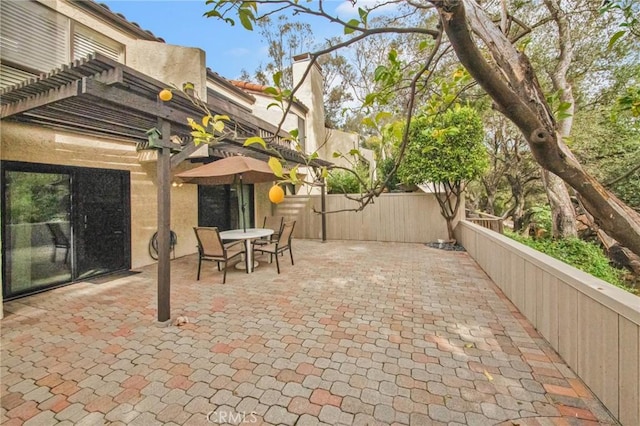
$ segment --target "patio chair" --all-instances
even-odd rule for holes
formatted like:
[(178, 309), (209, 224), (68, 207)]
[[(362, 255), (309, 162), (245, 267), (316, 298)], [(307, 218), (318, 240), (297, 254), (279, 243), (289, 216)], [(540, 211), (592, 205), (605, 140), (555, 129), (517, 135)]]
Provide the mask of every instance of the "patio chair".
[(274, 230), (274, 234), (259, 239), (254, 241), (254, 244), (260, 246), (269, 244), (278, 240), (280, 234), (284, 223), (284, 217), (280, 216), (265, 216), (262, 228)]
[(291, 244), (294, 227), (296, 222), (292, 221), (293, 222), (284, 222), (281, 233), (276, 241), (266, 244), (256, 246), (254, 242), (254, 252), (269, 253), (270, 255), (270, 262), (271, 264), (275, 255), (278, 275), (280, 271), (278, 256), (286, 251), (289, 251), (291, 259), (292, 265), (294, 265), (294, 261), (291, 248)]
[(224, 263), (223, 284), (226, 282), (226, 275), (228, 262), (234, 258), (240, 256), (244, 251), (244, 242), (239, 240), (224, 244), (219, 234), (218, 228), (214, 227), (193, 227), (197, 239), (199, 256), (198, 261), (197, 281), (200, 279), (201, 265), (203, 261), (216, 261), (219, 272), (221, 269), (221, 263)]
[(70, 241), (64, 233), (60, 224), (55, 222), (47, 222), (46, 225), (51, 235), (52, 242), (54, 249), (52, 256), (51, 262), (56, 262), (57, 249), (61, 248), (65, 250), (64, 259), (64, 264), (68, 263), (69, 254), (70, 246)]

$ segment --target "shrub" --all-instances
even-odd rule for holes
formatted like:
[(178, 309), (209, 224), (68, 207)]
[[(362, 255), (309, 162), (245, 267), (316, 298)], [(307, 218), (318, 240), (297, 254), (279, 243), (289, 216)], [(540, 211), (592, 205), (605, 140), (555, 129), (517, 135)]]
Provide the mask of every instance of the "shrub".
[(327, 177), (327, 190), (328, 194), (345, 194), (360, 193), (360, 184), (356, 176), (351, 172), (344, 170), (332, 170)]
[(575, 238), (570, 238), (554, 240), (545, 238), (535, 239), (527, 237), (507, 231), (505, 231), (505, 235), (519, 242), (568, 264), (616, 286), (635, 294), (636, 290), (625, 285), (623, 277), (624, 271), (615, 268), (610, 265), (608, 259), (598, 245)]
[(395, 158), (389, 157), (378, 162), (378, 180), (383, 181), (389, 176), (390, 176), (389, 180), (386, 185), (387, 189), (390, 191), (396, 190), (399, 183), (399, 180), (396, 173), (390, 174), (395, 164)]
[(532, 206), (528, 212), (530, 216), (530, 221), (532, 226), (538, 231), (542, 230), (548, 235), (553, 235), (552, 226), (552, 215), (550, 206), (547, 204), (540, 206)]

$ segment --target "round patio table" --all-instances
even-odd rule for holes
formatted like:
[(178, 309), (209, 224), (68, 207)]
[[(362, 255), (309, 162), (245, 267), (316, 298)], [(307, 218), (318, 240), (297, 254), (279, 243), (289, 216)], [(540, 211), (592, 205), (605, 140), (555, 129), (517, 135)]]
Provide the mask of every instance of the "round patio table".
[(236, 229), (220, 232), (220, 236), (222, 240), (244, 240), (245, 244), (245, 264), (247, 273), (252, 273), (254, 269), (254, 263), (252, 246), (251, 241), (255, 239), (272, 235), (275, 231), (273, 229), (259, 228), (247, 228), (246, 230), (240, 229)]

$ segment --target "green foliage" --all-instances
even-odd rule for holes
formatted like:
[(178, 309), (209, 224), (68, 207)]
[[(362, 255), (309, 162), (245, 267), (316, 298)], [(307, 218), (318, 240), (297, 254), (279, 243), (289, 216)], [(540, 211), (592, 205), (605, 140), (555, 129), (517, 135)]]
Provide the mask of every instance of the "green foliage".
[(362, 119), (362, 125), (373, 134), (363, 141), (363, 147), (374, 151), (376, 161), (380, 162), (390, 157), (396, 157), (398, 153), (398, 148), (402, 142), (405, 125), (404, 121), (395, 120), (395, 115), (386, 111), (381, 111), (372, 116), (367, 116)]
[(546, 235), (552, 235), (552, 215), (550, 206), (547, 204), (540, 206), (533, 206), (528, 210), (530, 214), (530, 222), (538, 229), (543, 229), (546, 233)]
[(11, 200), (8, 206), (10, 212), (8, 216), (12, 223), (30, 223), (47, 222), (60, 219), (65, 219), (69, 206), (69, 184), (62, 175), (41, 173), (10, 172), (9, 196)]
[(456, 103), (460, 101), (459, 97), (463, 91), (463, 87), (472, 81), (470, 75), (463, 68), (458, 68), (452, 73), (451, 77), (439, 77), (434, 79), (434, 83), (438, 87), (433, 93), (427, 101), (425, 108), (426, 114), (437, 114), (451, 107)]
[(362, 26), (366, 28), (367, 25), (368, 13), (365, 9), (358, 8), (358, 12), (359, 14), (360, 20), (356, 19), (351, 19), (344, 28), (344, 34), (347, 35), (354, 33), (358, 27)]
[(640, 170), (633, 171), (640, 162), (640, 127), (637, 119), (624, 114), (617, 115), (614, 120), (610, 120), (610, 111), (606, 109), (590, 111), (580, 111), (576, 114), (573, 134), (570, 147), (588, 172), (601, 182), (605, 183), (610, 190), (629, 206), (640, 211)]
[(367, 94), (363, 103), (362, 107), (372, 107), (374, 104), (385, 105), (390, 103), (393, 97), (397, 96), (395, 89), (404, 76), (403, 71), (404, 64), (400, 59), (397, 50), (391, 49), (387, 55), (387, 64), (382, 64), (377, 66), (374, 71), (374, 81), (381, 86), (379, 91), (373, 92)]
[(571, 108), (572, 104), (561, 100), (562, 96), (562, 90), (558, 90), (553, 93), (545, 98), (552, 109), (554, 117), (559, 120), (573, 116), (567, 111)]
[(610, 50), (617, 41), (626, 36), (631, 35), (640, 36), (640, 20), (638, 20), (638, 15), (640, 12), (640, 7), (636, 0), (609, 0), (604, 2), (600, 13), (615, 12), (620, 13), (622, 19), (619, 23), (620, 30), (613, 34), (609, 41), (608, 47)]
[(205, 12), (204, 16), (212, 18), (217, 18), (222, 20), (231, 25), (235, 25), (235, 20), (227, 15), (230, 11), (235, 11), (243, 27), (247, 30), (253, 30), (253, 24), (256, 19), (255, 13), (257, 12), (257, 3), (252, 1), (228, 0), (206, 0), (205, 4), (209, 5), (213, 4), (213, 8), (209, 11)]
[(628, 111), (632, 116), (637, 118), (640, 117), (640, 85), (636, 86), (627, 88), (626, 93), (618, 98), (617, 103), (617, 109), (620, 111)]
[[(314, 43), (314, 38), (310, 24), (291, 20), (286, 15), (274, 16), (262, 16), (255, 22), (260, 34), (267, 46), (268, 60), (256, 69), (253, 78), (263, 85), (269, 85), (272, 77), (277, 88), (289, 90), (293, 88), (292, 58)], [(278, 81), (275, 81), (275, 74), (279, 74)]]
[(321, 67), (324, 82), (323, 87), (323, 95), (325, 111), (325, 127), (336, 129), (343, 129), (347, 119), (352, 113), (352, 109), (349, 105), (353, 103), (354, 99), (349, 82), (354, 78), (354, 70), (351, 61), (341, 54), (337, 52), (331, 52), (331, 53), (323, 55), (318, 58), (318, 63)]
[(378, 175), (378, 181), (383, 182), (390, 175), (391, 175), (385, 187), (390, 191), (396, 190), (399, 183), (400, 183), (396, 173), (390, 173), (393, 169), (396, 159), (391, 157), (389, 157), (382, 160), (378, 161), (377, 165)]
[(425, 183), (436, 183), (442, 188), (437, 199), (442, 215), (447, 222), (447, 229), (450, 239), (454, 239), (453, 226), (453, 219), (457, 214), (460, 204), (460, 195), (468, 182), (480, 176), (488, 166), (487, 152), (483, 144), (484, 134), (482, 122), (477, 111), (470, 107), (456, 105), (439, 114), (418, 116), (411, 123), (405, 157), (398, 170), (398, 176), (403, 183), (418, 185)]
[(357, 177), (349, 171), (345, 170), (333, 170), (329, 172), (327, 179), (327, 194), (352, 194), (361, 192), (361, 186)]
[(416, 117), (411, 125), (409, 142), (405, 158), (399, 169), (398, 174), (402, 181), (409, 184), (421, 184), (427, 182), (443, 183), (448, 182), (462, 185), (466, 182), (480, 176), (488, 166), (487, 154), (483, 144), (484, 130), (479, 114), (473, 108), (467, 107), (455, 106), (441, 114)]
[(507, 231), (505, 231), (505, 235), (519, 242), (568, 264), (618, 287), (633, 293), (636, 291), (625, 285), (623, 278), (624, 272), (611, 266), (607, 258), (598, 245), (575, 238), (562, 239), (556, 240), (544, 238), (538, 239), (534, 239)]

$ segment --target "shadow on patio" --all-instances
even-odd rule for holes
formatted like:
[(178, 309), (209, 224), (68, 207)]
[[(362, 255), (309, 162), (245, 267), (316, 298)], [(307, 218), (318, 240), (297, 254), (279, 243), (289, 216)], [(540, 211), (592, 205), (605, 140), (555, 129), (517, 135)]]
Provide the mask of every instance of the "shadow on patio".
[(180, 327), (156, 322), (156, 267), (143, 268), (142, 273), (99, 284), (81, 283), (6, 303), (2, 329), (2, 424), (53, 424), (59, 421), (76, 424), (213, 424), (217, 423), (316, 424), (513, 424), (525, 425), (615, 423), (600, 403), (496, 287), (465, 252), (445, 252), (419, 244), (294, 240), (295, 267), (286, 258), (278, 275), (274, 264), (263, 263), (252, 275), (232, 268), (224, 285), (215, 264), (204, 264), (201, 281), (196, 281), (197, 255), (172, 260), (172, 318), (188, 316), (190, 323)]

